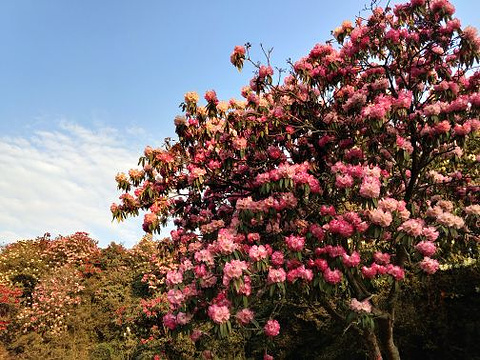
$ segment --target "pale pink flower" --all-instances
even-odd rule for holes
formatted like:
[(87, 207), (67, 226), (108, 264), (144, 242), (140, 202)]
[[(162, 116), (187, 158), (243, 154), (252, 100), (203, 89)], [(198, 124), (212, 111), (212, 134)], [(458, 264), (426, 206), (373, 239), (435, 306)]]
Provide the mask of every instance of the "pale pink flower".
[(362, 300), (364, 301), (359, 301), (355, 298), (354, 297), (351, 301), (350, 306), (351, 309), (357, 312), (363, 312), (370, 313), (372, 309), (372, 305), (370, 303), (368, 299)]
[(393, 219), (391, 213), (387, 211), (384, 211), (380, 209), (375, 209), (371, 211), (370, 210), (369, 214), (371, 222), (377, 225), (384, 227), (388, 227), (391, 223)]
[(437, 260), (429, 258), (430, 257), (425, 257), (419, 264), (420, 268), (424, 271), (429, 274), (432, 274), (436, 272), (439, 268), (439, 264)]
[(184, 295), (182, 291), (177, 289), (170, 289), (167, 294), (167, 298), (171, 305), (176, 306), (180, 306), (184, 300), (185, 299)]
[(434, 241), (438, 238), (439, 234), (435, 227), (431, 226), (427, 227), (425, 227), (422, 232), (422, 235), (426, 237), (428, 241)]
[(464, 221), (462, 218), (447, 212), (445, 212), (436, 217), (438, 222), (439, 223), (447, 227), (453, 227), (457, 229), (461, 229), (464, 225)]
[(378, 208), (379, 208), (384, 211), (392, 212), (397, 210), (398, 205), (398, 201), (396, 199), (390, 198), (385, 198), (378, 201)]
[(465, 213), (471, 215), (480, 215), (480, 205), (476, 204), (468, 206), (465, 209)]
[(185, 325), (191, 321), (192, 316), (187, 314), (183, 312), (179, 312), (176, 317), (176, 320), (179, 325)]
[(258, 245), (253, 245), (249, 250), (249, 257), (254, 261), (259, 261), (263, 259), (266, 259), (268, 255), (268, 252), (264, 245), (256, 246)]
[(170, 270), (172, 271), (167, 272), (166, 279), (167, 285), (169, 285), (169, 286), (181, 283), (183, 280), (183, 276), (182, 272), (174, 270)]
[(424, 221), (420, 219), (411, 219), (406, 221), (399, 226), (397, 230), (402, 231), (414, 237), (417, 237), (421, 235), (424, 225)]
[(300, 236), (299, 236), (290, 235), (290, 236), (285, 238), (285, 242), (286, 242), (288, 248), (292, 251), (300, 251), (303, 249), (305, 242), (305, 238)]
[(220, 253), (226, 255), (228, 255), (232, 253), (236, 250), (237, 246), (237, 245), (234, 241), (234, 236), (236, 235), (229, 230), (224, 228), (219, 230), (217, 241), (217, 248)]
[(363, 179), (359, 192), (361, 196), (368, 198), (378, 198), (378, 197), (380, 193), (380, 182), (378, 178), (372, 176), (368, 176)]
[(335, 185), (336, 187), (341, 189), (346, 188), (351, 188), (353, 185), (354, 181), (352, 177), (350, 175), (346, 174), (344, 175), (337, 175), (336, 178)]
[(415, 247), (416, 250), (424, 256), (428, 257), (433, 255), (436, 251), (436, 246), (433, 242), (429, 241), (420, 241)]
[(223, 283), (226, 287), (232, 278), (239, 278), (242, 276), (244, 269), (245, 271), (248, 267), (246, 261), (236, 260), (230, 260), (232, 261), (226, 263), (223, 270), (224, 275), (223, 279)]
[(284, 282), (286, 279), (286, 273), (284, 269), (282, 268), (274, 269), (276, 268), (270, 268), (268, 273), (267, 280), (268, 284)]
[(209, 306), (208, 311), (208, 315), (214, 322), (218, 324), (222, 324), (228, 321), (230, 317), (230, 312), (227, 306), (223, 305), (218, 305), (214, 304)]
[(246, 325), (252, 321), (254, 317), (254, 312), (251, 310), (247, 308), (241, 310), (236, 314), (236, 318), (239, 323), (243, 325)]

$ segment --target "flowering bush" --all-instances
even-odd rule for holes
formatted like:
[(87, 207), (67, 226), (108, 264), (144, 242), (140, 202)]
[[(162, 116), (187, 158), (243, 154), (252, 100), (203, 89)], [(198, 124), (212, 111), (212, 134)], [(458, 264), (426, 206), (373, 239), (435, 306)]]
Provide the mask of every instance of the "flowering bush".
[[(247, 318), (252, 326), (245, 331), (264, 331), (269, 338), (280, 333), (280, 325), (275, 319), (277, 306), (266, 316), (257, 310), (265, 303), (281, 304), (287, 293), (313, 294), (334, 317), (357, 328), (369, 346), (372, 358), (381, 358), (380, 344), (387, 359), (400, 358), (393, 337), (395, 301), (404, 276), (433, 273), (458, 251), (470, 256), (478, 255), (478, 160), (478, 147), (470, 145), (478, 141), (480, 98), (480, 72), (472, 66), (480, 59), (480, 40), (472, 27), (461, 28), (459, 20), (454, 17), (454, 7), (446, 0), (414, 0), (385, 10), (376, 6), (368, 18), (342, 24), (333, 32), (338, 48), (329, 43), (315, 45), (308, 55), (293, 63), (291, 72), (279, 86), (272, 83), (273, 68), (259, 64), (251, 82), (241, 90), (244, 100), (219, 101), (214, 90), (205, 93), (206, 106), (201, 106), (195, 93), (185, 94), (184, 115), (174, 119), (179, 142), (156, 149), (147, 147), (139, 162), (143, 168), (116, 175), (121, 202), (110, 207), (115, 219), (121, 220), (145, 210), (143, 229), (155, 233), (172, 217), (177, 228), (170, 234), (178, 253), (177, 267), (166, 276), (170, 310), (163, 318), (167, 329), (189, 332), (210, 326), (222, 337), (234, 327), (243, 328)], [(249, 58), (248, 47), (236, 47), (230, 59), (239, 70)]]

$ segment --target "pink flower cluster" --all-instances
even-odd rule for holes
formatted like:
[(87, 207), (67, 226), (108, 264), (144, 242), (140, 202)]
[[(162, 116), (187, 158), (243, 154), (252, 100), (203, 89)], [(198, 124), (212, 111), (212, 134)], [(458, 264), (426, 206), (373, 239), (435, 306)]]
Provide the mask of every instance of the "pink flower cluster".
[(230, 260), (232, 261), (226, 263), (223, 270), (223, 284), (226, 286), (230, 283), (231, 279), (240, 278), (242, 275), (244, 270), (247, 270), (248, 266), (246, 262), (245, 261), (237, 260)]
[(427, 209), (426, 215), (429, 217), (436, 218), (436, 221), (440, 224), (447, 227), (452, 227), (458, 229), (463, 228), (465, 224), (462, 218), (451, 213), (453, 210), (453, 203), (446, 201), (439, 201), (436, 205)]
[(303, 248), (305, 244), (305, 238), (300, 236), (297, 236), (291, 235), (285, 238), (285, 242), (289, 250), (294, 251), (302, 251)]
[(167, 271), (166, 280), (167, 285), (171, 286), (173, 285), (182, 283), (183, 279), (183, 275), (181, 271), (172, 270), (168, 272)]
[(437, 250), (436, 246), (433, 242), (429, 241), (420, 241), (415, 247), (416, 250), (424, 256), (429, 257), (435, 254), (436, 250)]
[(269, 284), (278, 283), (284, 282), (286, 279), (286, 273), (284, 269), (282, 268), (277, 268), (279, 269), (273, 268), (269, 268), (268, 276), (267, 277), (267, 281)]
[(422, 235), (424, 226), (425, 226), (425, 222), (421, 219), (409, 219), (400, 225), (397, 229), (398, 231), (402, 231), (406, 233), (411, 236), (416, 237)]
[(232, 253), (236, 250), (237, 246), (235, 242), (235, 237), (236, 233), (229, 229), (224, 228), (219, 230), (217, 239), (216, 246), (218, 252), (224, 255), (228, 255)]
[(313, 277), (313, 273), (311, 269), (306, 269), (304, 265), (303, 265), (296, 267), (288, 271), (287, 275), (287, 279), (289, 282), (293, 282), (297, 279), (301, 279), (305, 280), (309, 282), (312, 281)]
[(210, 305), (207, 312), (209, 317), (216, 323), (218, 324), (222, 324), (228, 321), (230, 317), (230, 313), (229, 309), (226, 305), (222, 305), (212, 304), (214, 305)]
[(258, 245), (253, 245), (249, 250), (249, 257), (254, 261), (259, 261), (267, 258), (268, 256), (268, 251), (266, 247), (262, 245), (256, 246)]
[(277, 211), (281, 211), (287, 209), (291, 209), (297, 207), (298, 201), (294, 194), (288, 192), (283, 193), (279, 193), (276, 197), (271, 196), (263, 200), (255, 201), (250, 197), (242, 198), (237, 200), (236, 205), (236, 210), (248, 210), (256, 212), (268, 212), (272, 208)]
[(277, 320), (271, 319), (270, 320), (269, 319), (264, 327), (264, 329), (265, 335), (269, 337), (274, 337), (278, 335), (280, 331), (280, 325)]
[(352, 236), (356, 232), (362, 233), (368, 229), (368, 223), (362, 220), (358, 214), (354, 212), (349, 212), (342, 215), (338, 215), (332, 220), (327, 224), (323, 225), (323, 229), (333, 234), (337, 234), (343, 237), (347, 238)]
[(374, 278), (377, 275), (383, 275), (388, 274), (392, 276), (396, 280), (401, 280), (404, 278), (405, 274), (404, 270), (400, 267), (392, 264), (382, 265), (374, 263), (369, 267), (364, 266), (360, 269), (364, 277), (370, 279)]
[(292, 179), (295, 186), (307, 184), (309, 186), (312, 193), (320, 193), (321, 191), (320, 185), (318, 180), (312, 175), (308, 173), (309, 168), (309, 164), (305, 162), (301, 164), (293, 164), (285, 163), (281, 164), (276, 168), (266, 173), (262, 173), (257, 175), (255, 182), (257, 186), (261, 186), (266, 183), (278, 181), (282, 179)]
[(419, 264), (420, 268), (424, 271), (429, 274), (432, 274), (436, 272), (439, 268), (439, 264), (437, 260), (433, 259), (430, 258), (426, 256)]
[(351, 301), (350, 306), (351, 309), (355, 311), (360, 313), (362, 312), (371, 313), (372, 309), (372, 305), (370, 303), (368, 299), (366, 299), (362, 301), (360, 301), (355, 298), (354, 297)]
[(251, 310), (247, 308), (245, 308), (237, 312), (236, 316), (235, 316), (238, 322), (242, 325), (246, 325), (250, 323), (253, 320), (254, 316), (254, 312)]

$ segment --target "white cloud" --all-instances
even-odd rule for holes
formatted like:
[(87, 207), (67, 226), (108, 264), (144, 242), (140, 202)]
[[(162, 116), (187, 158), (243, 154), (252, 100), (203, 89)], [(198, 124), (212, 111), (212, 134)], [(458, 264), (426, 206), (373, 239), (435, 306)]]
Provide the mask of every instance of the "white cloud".
[[(107, 128), (88, 129), (75, 123), (63, 121), (54, 131), (36, 131), (29, 136), (15, 137), (4, 136), (0, 138), (0, 244), (22, 239), (31, 239), (49, 232), (53, 235), (67, 235), (77, 231), (86, 231), (102, 245), (115, 241), (130, 246), (140, 239), (143, 234), (141, 227), (141, 219), (131, 219), (120, 224), (111, 222), (110, 204), (118, 199), (120, 192), (116, 190), (115, 174), (120, 171), (126, 171), (137, 164), (141, 146), (127, 146), (127, 141), (117, 129)], [(142, 134), (141, 129), (137, 129), (136, 134)]]

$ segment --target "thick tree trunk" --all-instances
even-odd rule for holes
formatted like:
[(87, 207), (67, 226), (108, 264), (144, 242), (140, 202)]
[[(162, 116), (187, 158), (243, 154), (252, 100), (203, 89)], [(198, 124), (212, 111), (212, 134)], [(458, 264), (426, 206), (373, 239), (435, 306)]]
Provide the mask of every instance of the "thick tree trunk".
[(393, 317), (390, 317), (386, 319), (381, 319), (378, 321), (379, 329), (379, 338), (387, 360), (400, 360), (400, 356), (399, 351), (397, 347), (394, 342), (393, 333)]
[(374, 360), (382, 360), (382, 356), (380, 348), (378, 343), (376, 334), (371, 330), (364, 332), (365, 336), (365, 338), (368, 348), (369, 354), (368, 352), (369, 359)]

